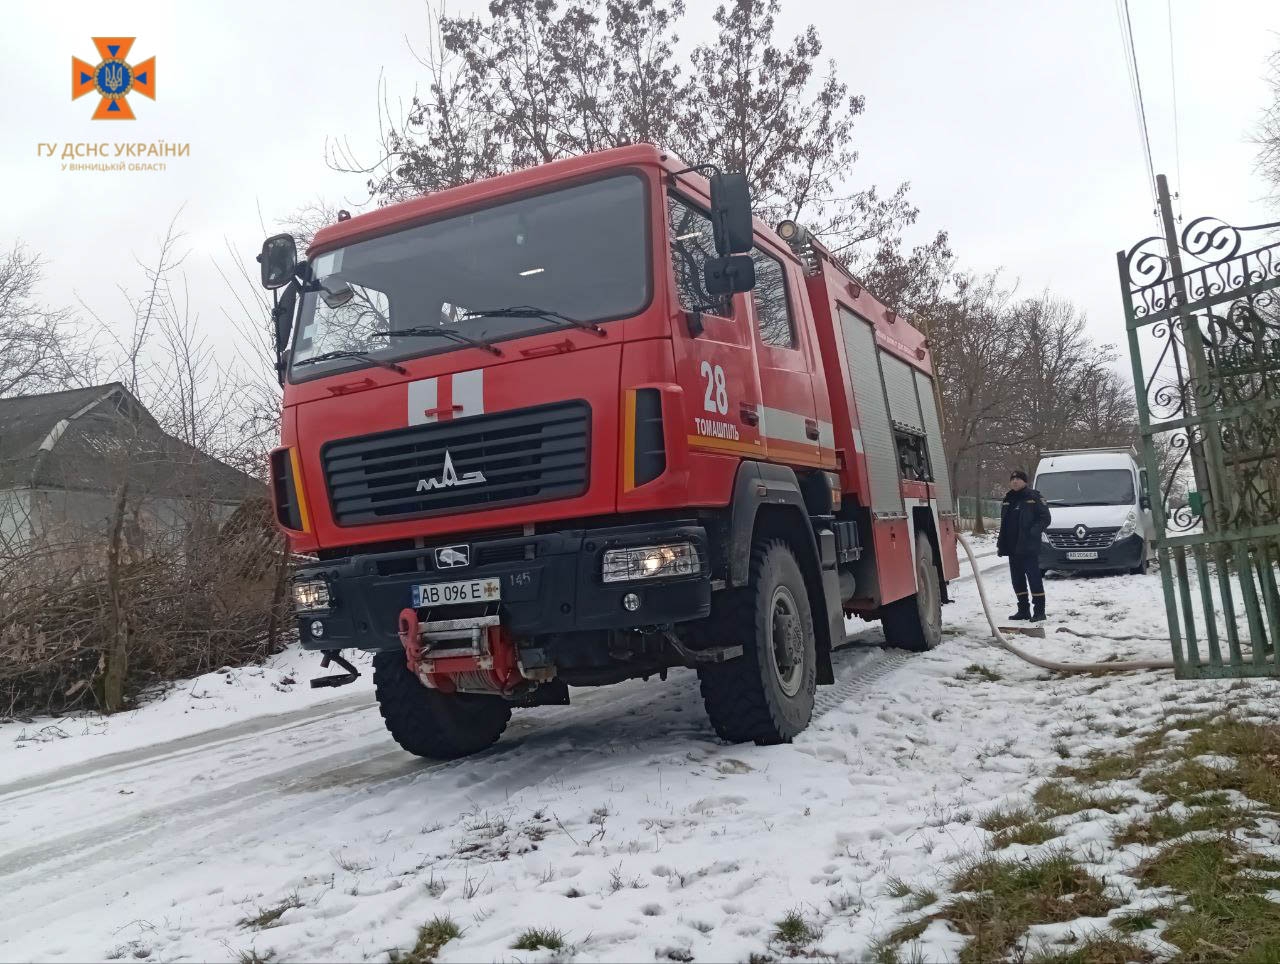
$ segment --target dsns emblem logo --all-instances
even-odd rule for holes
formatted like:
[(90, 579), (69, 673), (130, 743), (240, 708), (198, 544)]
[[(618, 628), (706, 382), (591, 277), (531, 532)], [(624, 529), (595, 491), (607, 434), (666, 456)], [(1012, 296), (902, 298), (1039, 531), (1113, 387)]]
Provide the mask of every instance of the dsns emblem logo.
[(101, 98), (91, 119), (97, 120), (131, 120), (136, 118), (126, 97), (133, 91), (155, 100), (155, 56), (133, 66), (126, 61), (135, 38), (129, 37), (94, 37), (93, 42), (98, 51), (99, 61), (96, 66), (73, 56), (72, 63), (72, 100), (95, 91)]

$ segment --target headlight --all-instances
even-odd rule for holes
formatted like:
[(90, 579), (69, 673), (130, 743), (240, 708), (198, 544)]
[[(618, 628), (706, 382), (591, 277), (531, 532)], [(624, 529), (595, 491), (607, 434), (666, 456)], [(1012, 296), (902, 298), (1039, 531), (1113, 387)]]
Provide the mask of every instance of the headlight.
[(1050, 539), (1046, 531), (1042, 531), (1041, 536), (1041, 541), (1047, 544), (1052, 544)]
[(674, 576), (689, 576), (701, 571), (700, 559), (697, 548), (690, 542), (664, 545), (614, 549), (604, 552), (602, 568), (602, 581), (608, 583)]
[(1137, 524), (1137, 514), (1131, 510), (1126, 517), (1124, 522), (1118, 531), (1116, 536), (1116, 540), (1127, 538), (1135, 533)]
[(292, 583), (293, 599), (295, 613), (302, 613), (326, 610), (330, 608), (331, 599), (328, 585), (324, 580), (310, 580)]

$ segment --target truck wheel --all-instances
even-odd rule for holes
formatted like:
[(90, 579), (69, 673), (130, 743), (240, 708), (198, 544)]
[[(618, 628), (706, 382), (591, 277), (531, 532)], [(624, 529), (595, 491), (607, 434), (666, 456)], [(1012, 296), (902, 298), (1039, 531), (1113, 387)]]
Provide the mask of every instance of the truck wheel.
[(1142, 548), (1142, 552), (1139, 564), (1129, 570), (1130, 574), (1137, 575), (1145, 575), (1149, 570), (1150, 564), (1148, 546), (1144, 541)]
[(402, 650), (376, 652), (373, 659), (375, 693), (387, 730), (403, 749), (416, 755), (432, 759), (453, 759), (478, 752), (494, 744), (504, 731), (511, 714), (510, 705), (500, 697), (468, 694), (446, 694), (427, 688), (408, 670)]
[(758, 746), (788, 743), (808, 726), (812, 715), (816, 682), (816, 641), (806, 584), (793, 550), (782, 540), (759, 541), (753, 549), (748, 587), (725, 596), (725, 608), (710, 629), (727, 643), (742, 644), (744, 655), (726, 664), (699, 668), (701, 691), (706, 710), (716, 734), (730, 742), (754, 741)]
[(916, 567), (917, 593), (889, 604), (883, 609), (882, 624), (887, 643), (910, 651), (921, 652), (934, 648), (941, 641), (942, 625), (939, 578), (931, 542), (924, 533), (916, 535)]

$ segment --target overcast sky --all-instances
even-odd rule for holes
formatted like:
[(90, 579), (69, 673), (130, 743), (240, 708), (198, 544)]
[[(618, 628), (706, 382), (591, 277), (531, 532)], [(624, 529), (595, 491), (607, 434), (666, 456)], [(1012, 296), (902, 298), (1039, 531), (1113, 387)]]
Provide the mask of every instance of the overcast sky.
[[(44, 298), (56, 304), (90, 303), (103, 318), (124, 323), (127, 311), (116, 285), (142, 289), (138, 260), (151, 260), (166, 225), (181, 208), (192, 305), (210, 331), (223, 332), (227, 294), (211, 264), (229, 241), (247, 254), (255, 252), (267, 227), (313, 197), (358, 204), (363, 198), (361, 178), (332, 172), (324, 162), (326, 139), (345, 138), (359, 153), (374, 156), (378, 78), (383, 74), (391, 98), (407, 99), (422, 76), (405, 41), (425, 38), (423, 0), (310, 0), (306, 4), (133, 2), (113, 4), (64, 1), (7, 5), (1, 46), (5, 88), (0, 164), (5, 191), (0, 247), (20, 239), (48, 259)], [(783, 0), (787, 35), (813, 21), (843, 80), (867, 98), (852, 185), (911, 183), (921, 237), (945, 227), (964, 266), (979, 270), (1003, 266), (1030, 293), (1046, 287), (1071, 298), (1087, 311), (1093, 336), (1120, 344), (1124, 337), (1113, 252), (1154, 231), (1155, 223), (1113, 0), (917, 2)], [(1280, 43), (1280, 4), (1272, 0), (1172, 0), (1182, 176), (1177, 178), (1167, 0), (1130, 0), (1155, 164), (1181, 193), (1187, 218), (1210, 213), (1240, 225), (1280, 219), (1253, 167), (1256, 152), (1248, 137), (1267, 98), (1265, 59)], [(156, 56), (157, 101), (131, 96), (136, 122), (91, 122), (95, 96), (69, 100), (69, 58), (95, 61), (92, 36), (136, 36), (131, 61)], [(63, 173), (62, 160), (37, 157), (37, 143), (126, 140), (191, 143), (191, 157), (170, 160), (164, 173)], [(710, 35), (711, 1), (688, 0), (684, 40)], [(449, 12), (480, 11), (478, 0), (450, 0)]]

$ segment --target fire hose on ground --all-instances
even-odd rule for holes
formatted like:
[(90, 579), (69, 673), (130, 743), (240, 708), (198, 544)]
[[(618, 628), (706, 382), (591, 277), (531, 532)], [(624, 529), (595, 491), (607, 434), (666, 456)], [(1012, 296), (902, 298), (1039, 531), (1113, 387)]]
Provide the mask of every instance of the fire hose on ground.
[(1026, 652), (1013, 645), (1000, 629), (994, 618), (974, 552), (967, 539), (962, 535), (957, 535), (958, 539), (968, 558), (983, 609), (991, 630), (992, 636), (998, 646), (1026, 662), (1038, 667), (1055, 672), (1070, 673), (1108, 673), (1171, 669), (1175, 667), (1173, 660), (1145, 660), (1087, 663), (1066, 663), (1043, 659)]

